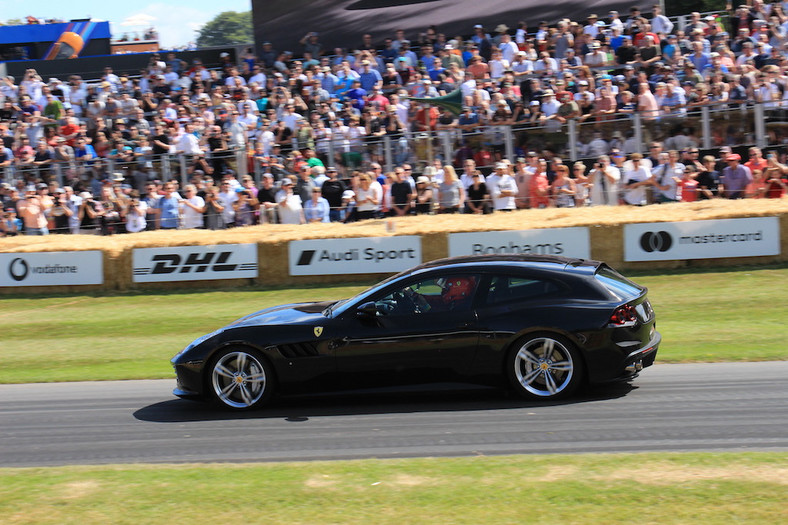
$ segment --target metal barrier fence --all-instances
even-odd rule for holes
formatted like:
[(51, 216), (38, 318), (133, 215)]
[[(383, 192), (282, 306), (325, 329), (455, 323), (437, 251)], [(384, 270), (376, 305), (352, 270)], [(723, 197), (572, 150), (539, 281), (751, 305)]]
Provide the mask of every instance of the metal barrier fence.
[[(547, 150), (566, 161), (589, 160), (605, 152), (595, 148), (594, 141), (606, 148), (617, 146), (623, 153), (646, 152), (649, 141), (661, 141), (670, 149), (670, 145), (689, 141), (706, 150), (724, 146), (743, 146), (773, 147), (788, 144), (788, 106), (779, 102), (757, 103), (750, 102), (738, 103), (728, 102), (687, 107), (675, 112), (648, 118), (638, 113), (610, 116), (601, 120), (592, 115), (585, 119), (570, 119), (564, 124), (554, 121), (541, 125), (523, 122), (512, 125), (481, 126), (470, 132), (456, 128), (416, 133), (407, 131), (375, 137), (364, 136), (343, 127), (323, 132), (306, 143), (293, 142), (283, 146), (283, 156), (307, 145), (314, 149), (324, 164), (338, 167), (341, 174), (347, 176), (355, 169), (366, 169), (371, 162), (378, 162), (386, 172), (405, 163), (411, 163), (417, 173), (436, 161), (460, 168), (465, 159), (475, 159), (479, 168), (488, 169), (502, 158), (512, 161), (530, 151), (541, 153)], [(247, 149), (236, 149), (217, 154), (207, 153), (201, 158), (180, 154), (147, 157), (130, 161), (108, 158), (88, 160), (52, 161), (46, 164), (20, 163), (0, 167), (0, 180), (11, 183), (17, 179), (54, 179), (62, 185), (66, 179), (92, 172), (96, 175), (104, 173), (134, 173), (137, 178), (168, 180), (175, 177), (184, 185), (202, 162), (218, 173), (229, 166), (239, 178), (250, 172), (257, 184), (268, 169), (267, 163), (258, 161)]]
[(0, 167), (0, 181), (11, 183), (17, 180), (33, 181), (39, 179), (46, 181), (56, 180), (61, 186), (68, 180), (88, 174), (98, 178), (105, 174), (122, 173), (127, 180), (138, 180), (142, 184), (149, 179), (170, 180), (174, 178), (180, 181), (181, 186), (187, 184), (194, 171), (199, 169), (209, 176), (213, 171), (216, 177), (220, 177), (221, 173), (225, 167), (232, 168), (238, 178), (249, 173), (249, 161), (247, 149), (229, 149), (219, 154), (212, 154), (208, 152), (203, 156), (196, 156), (181, 154), (151, 155), (132, 160), (126, 160), (115, 158), (73, 159), (65, 161), (55, 160), (45, 163), (30, 162), (13, 164)]
[[(547, 150), (567, 161), (590, 160), (598, 155), (592, 143), (596, 137), (605, 140), (607, 147), (616, 146), (625, 153), (648, 152), (648, 142), (658, 141), (670, 146), (688, 140), (701, 149), (709, 150), (726, 145), (735, 147), (744, 146), (773, 147), (788, 144), (788, 104), (784, 107), (775, 103), (755, 103), (746, 101), (742, 103), (728, 102), (685, 107), (679, 111), (648, 118), (638, 113), (608, 116), (602, 119), (591, 116), (585, 119), (571, 119), (563, 124), (556, 121), (546, 124), (516, 123), (512, 125), (481, 126), (470, 132), (456, 128), (430, 132), (402, 132), (373, 137), (359, 136), (354, 132), (338, 129), (325, 131), (310, 144), (326, 165), (337, 166), (342, 174), (366, 168), (369, 162), (378, 162), (386, 172), (405, 163), (414, 164), (416, 173), (436, 161), (450, 163), (459, 168), (467, 157), (476, 160), (479, 167), (489, 169), (498, 160), (507, 159), (512, 162), (529, 151), (540, 153)], [(255, 177), (258, 181), (265, 166), (255, 164)], [(298, 148), (295, 141), (291, 148)]]

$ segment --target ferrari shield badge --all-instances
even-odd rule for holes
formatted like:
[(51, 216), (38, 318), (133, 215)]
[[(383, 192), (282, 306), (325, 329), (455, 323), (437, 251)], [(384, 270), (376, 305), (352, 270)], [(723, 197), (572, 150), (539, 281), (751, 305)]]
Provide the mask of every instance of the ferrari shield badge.
[(323, 327), (321, 326), (318, 326), (314, 327), (314, 333), (316, 337), (320, 337), (323, 331)]

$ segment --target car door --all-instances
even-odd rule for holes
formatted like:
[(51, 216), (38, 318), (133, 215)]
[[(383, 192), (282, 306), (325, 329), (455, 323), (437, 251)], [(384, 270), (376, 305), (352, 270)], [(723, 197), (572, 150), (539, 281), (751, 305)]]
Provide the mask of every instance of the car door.
[(479, 276), (470, 274), (446, 274), (437, 276), (417, 278), (386, 289), (371, 299), (375, 306), (374, 315), (359, 314), (355, 311), (347, 312), (348, 334), (336, 352), (339, 373), (354, 375), (363, 374), (376, 381), (415, 382), (432, 381), (467, 372), (474, 358), (478, 342), (478, 325), (473, 303), (479, 283)]

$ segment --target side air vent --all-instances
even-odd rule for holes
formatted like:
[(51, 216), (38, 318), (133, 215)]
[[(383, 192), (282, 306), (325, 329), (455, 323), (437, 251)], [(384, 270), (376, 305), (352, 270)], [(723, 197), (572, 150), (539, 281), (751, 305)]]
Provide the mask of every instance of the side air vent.
[(280, 345), (278, 347), (279, 352), (286, 358), (292, 359), (293, 358), (314, 357), (318, 356), (318, 353), (316, 345), (312, 343), (296, 343), (292, 344)]

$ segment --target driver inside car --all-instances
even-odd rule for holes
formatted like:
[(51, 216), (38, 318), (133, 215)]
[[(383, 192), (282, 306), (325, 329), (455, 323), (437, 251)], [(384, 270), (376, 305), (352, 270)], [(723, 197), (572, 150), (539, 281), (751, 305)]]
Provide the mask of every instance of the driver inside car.
[(441, 297), (441, 305), (444, 310), (460, 310), (470, 305), (475, 285), (475, 281), (472, 277), (459, 276), (443, 279), (442, 283), (438, 281), (442, 288)]

